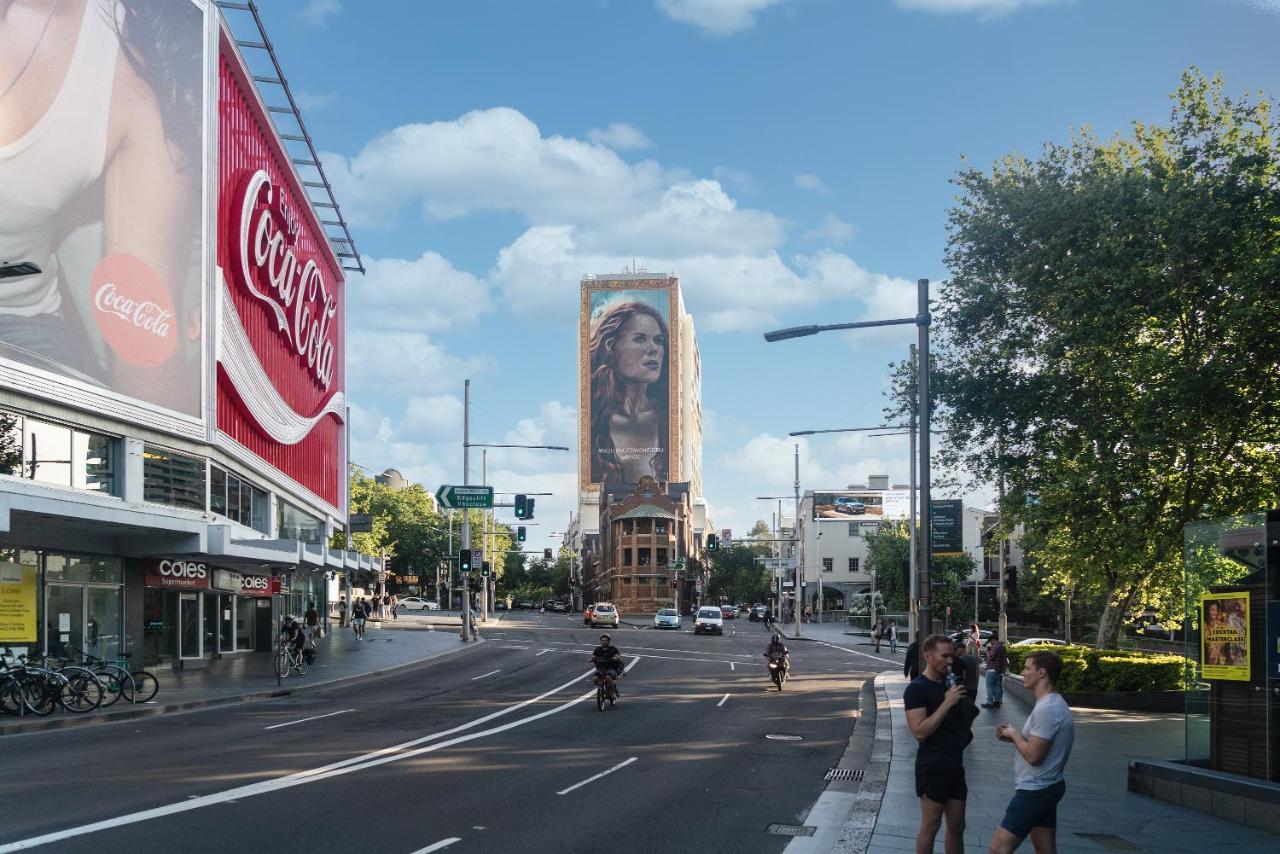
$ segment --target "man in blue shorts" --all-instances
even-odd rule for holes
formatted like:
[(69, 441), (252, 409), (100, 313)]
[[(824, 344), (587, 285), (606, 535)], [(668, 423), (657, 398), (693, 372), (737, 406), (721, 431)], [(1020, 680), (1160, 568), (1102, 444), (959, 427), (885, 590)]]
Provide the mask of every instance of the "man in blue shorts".
[(957, 683), (951, 673), (954, 653), (951, 640), (943, 635), (931, 635), (923, 641), (924, 671), (909, 684), (904, 693), (905, 716), (910, 730), (918, 742), (915, 763), (916, 792), (921, 804), (921, 821), (916, 840), (916, 854), (931, 854), (944, 814), (946, 818), (945, 851), (949, 854), (962, 854), (967, 796), (963, 750), (972, 738), (971, 728), (972, 718), (965, 707), (972, 705), (966, 697), (965, 686)]
[(1014, 769), (1015, 794), (990, 845), (990, 854), (1010, 854), (1029, 836), (1037, 854), (1056, 854), (1057, 807), (1065, 792), (1064, 769), (1074, 742), (1074, 726), (1069, 707), (1055, 687), (1063, 666), (1061, 658), (1053, 652), (1034, 652), (1027, 656), (1022, 674), (1024, 686), (1032, 691), (1037, 702), (1021, 731), (1009, 724), (1001, 724), (995, 733), (999, 739), (1015, 746)]

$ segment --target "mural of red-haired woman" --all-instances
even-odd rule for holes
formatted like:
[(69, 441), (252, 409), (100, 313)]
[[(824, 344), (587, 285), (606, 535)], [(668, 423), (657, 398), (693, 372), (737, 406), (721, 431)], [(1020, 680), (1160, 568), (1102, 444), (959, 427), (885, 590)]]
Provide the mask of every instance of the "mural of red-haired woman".
[(591, 482), (636, 482), (645, 474), (661, 481), (668, 481), (669, 403), (669, 341), (666, 321), (658, 310), (643, 301), (620, 301), (607, 308), (592, 324), (590, 339), (590, 402)]

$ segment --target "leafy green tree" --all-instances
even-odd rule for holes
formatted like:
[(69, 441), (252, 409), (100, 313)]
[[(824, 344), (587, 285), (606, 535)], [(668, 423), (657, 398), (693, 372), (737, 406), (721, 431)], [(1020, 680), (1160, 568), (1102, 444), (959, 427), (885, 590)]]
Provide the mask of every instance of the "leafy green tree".
[(763, 520), (758, 520), (748, 532), (747, 539), (752, 542), (751, 548), (754, 553), (760, 556), (769, 556), (773, 554), (773, 533), (768, 523)]
[(862, 535), (868, 544), (867, 570), (875, 574), (877, 589), (881, 595), (886, 609), (891, 612), (902, 613), (908, 611), (910, 587), (910, 541), (908, 523), (904, 521), (886, 521), (876, 532)]
[(750, 602), (763, 601), (769, 589), (769, 572), (758, 563), (754, 547), (738, 544), (729, 548), (718, 551), (709, 560), (711, 567), (708, 590), (711, 601), (721, 596), (734, 603), (745, 601)]
[(21, 434), (17, 428), (19, 421), (18, 417), (10, 413), (0, 410), (0, 473), (11, 474), (20, 474), (18, 470), (22, 463), (22, 455)]
[(1083, 130), (1065, 144), (1048, 143), (1038, 160), (1010, 154), (987, 172), (968, 167), (957, 176), (958, 203), (950, 212), (947, 260), (952, 272), (938, 299), (939, 343), (934, 364), (937, 425), (946, 431), (938, 463), (960, 467), (977, 482), (1005, 484), (1001, 513), (1009, 525), (1022, 523), (1036, 549), (1030, 556), (1049, 581), (1075, 592), (1076, 600), (1104, 599), (1096, 640), (1101, 647), (1116, 645), (1124, 613), (1135, 605), (1182, 599), (1182, 530), (1189, 522), (1252, 511), (1272, 504), (1280, 488), (1280, 342), (1270, 321), (1280, 315), (1280, 179), (1280, 138), (1266, 98), (1228, 98), (1221, 80), (1190, 69), (1181, 77), (1168, 126), (1135, 123), (1130, 134), (1103, 141)]

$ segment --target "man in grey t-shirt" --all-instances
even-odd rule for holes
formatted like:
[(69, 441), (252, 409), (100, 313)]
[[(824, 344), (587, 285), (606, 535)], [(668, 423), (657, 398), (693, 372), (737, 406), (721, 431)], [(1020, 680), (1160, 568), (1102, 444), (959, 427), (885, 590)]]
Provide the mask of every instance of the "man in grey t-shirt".
[(999, 739), (1015, 746), (1014, 774), (1015, 794), (990, 844), (991, 854), (1010, 854), (1029, 835), (1037, 854), (1056, 854), (1056, 808), (1065, 793), (1064, 771), (1074, 740), (1074, 726), (1069, 707), (1055, 687), (1063, 666), (1062, 660), (1054, 652), (1034, 652), (1026, 657), (1022, 674), (1024, 686), (1033, 692), (1036, 703), (1021, 732), (1009, 724), (1001, 724), (995, 733)]

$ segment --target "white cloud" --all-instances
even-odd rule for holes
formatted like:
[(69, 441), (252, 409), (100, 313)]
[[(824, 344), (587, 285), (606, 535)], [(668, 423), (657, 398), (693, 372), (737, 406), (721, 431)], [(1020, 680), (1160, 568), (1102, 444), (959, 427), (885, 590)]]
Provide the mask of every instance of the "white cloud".
[(627, 151), (648, 148), (653, 146), (653, 142), (643, 132), (631, 125), (624, 123), (615, 123), (603, 128), (593, 128), (587, 132), (588, 139), (597, 144), (603, 145), (618, 151)]
[(392, 394), (419, 394), (431, 391), (452, 390), (461, 385), (463, 379), (493, 368), (492, 360), (483, 356), (461, 358), (449, 354), (444, 347), (425, 334), (414, 332), (385, 332), (363, 329), (350, 329), (348, 333), (346, 345), (347, 379), (348, 393), (357, 399)]
[(807, 240), (824, 241), (832, 243), (842, 243), (852, 239), (857, 234), (857, 227), (844, 221), (834, 214), (827, 213), (821, 225), (806, 232), (804, 236)]
[(802, 173), (795, 176), (794, 181), (795, 185), (799, 188), (823, 194), (828, 194), (832, 192), (822, 179), (816, 175), (811, 173)]
[(304, 90), (297, 90), (292, 93), (295, 100), (301, 110), (318, 110), (330, 106), (336, 100), (336, 94), (332, 92), (320, 93), (315, 93)]
[(364, 329), (441, 331), (472, 323), (475, 319), (493, 308), (488, 284), (469, 273), (455, 269), (448, 260), (434, 251), (426, 251), (417, 259), (379, 259), (365, 256), (367, 275), (353, 282), (352, 298), (349, 302), (353, 326)]
[(396, 432), (402, 439), (419, 442), (443, 440), (453, 440), (460, 441), (463, 433), (463, 401), (455, 395), (439, 395), (441, 396), (411, 398), (406, 405), (404, 415), (397, 424)]
[(312, 26), (325, 26), (329, 19), (339, 13), (342, 7), (340, 0), (309, 0), (305, 7), (298, 12), (298, 17), (306, 24)]
[(977, 13), (985, 18), (993, 18), (1009, 14), (1021, 8), (1046, 5), (1066, 0), (895, 0), (896, 5), (904, 9), (948, 14), (957, 13)]
[(757, 191), (757, 186), (752, 176), (745, 171), (725, 166), (716, 166), (713, 170), (713, 177), (721, 183), (742, 194), (750, 194)]
[(717, 37), (728, 36), (752, 28), (755, 24), (757, 14), (771, 7), (779, 4), (785, 0), (656, 0), (657, 8), (673, 20), (693, 25), (700, 28), (705, 34)]

